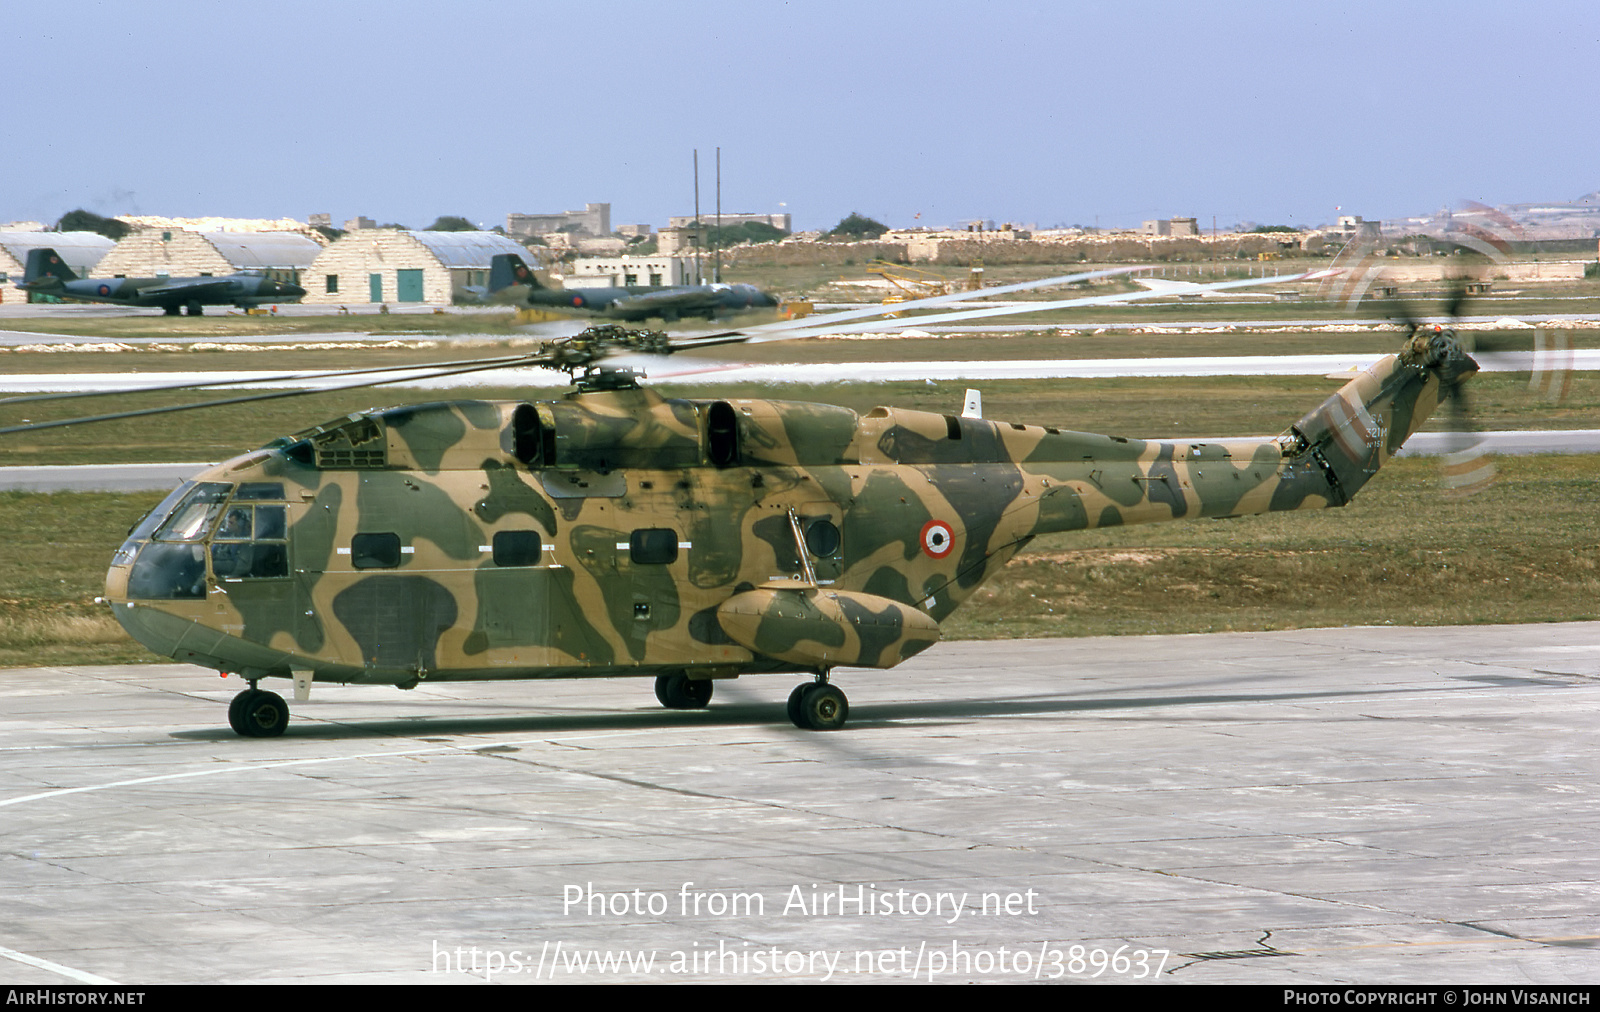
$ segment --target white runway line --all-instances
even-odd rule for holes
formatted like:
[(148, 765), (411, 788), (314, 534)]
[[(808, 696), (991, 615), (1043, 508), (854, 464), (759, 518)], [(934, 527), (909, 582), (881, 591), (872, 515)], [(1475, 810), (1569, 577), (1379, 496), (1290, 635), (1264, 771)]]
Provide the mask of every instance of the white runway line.
[[(100, 985), (118, 985), (116, 981), (37, 957), (6, 948), (0, 946), (0, 957), (55, 973), (83, 984)], [(29, 987), (22, 990), (31, 990)]]

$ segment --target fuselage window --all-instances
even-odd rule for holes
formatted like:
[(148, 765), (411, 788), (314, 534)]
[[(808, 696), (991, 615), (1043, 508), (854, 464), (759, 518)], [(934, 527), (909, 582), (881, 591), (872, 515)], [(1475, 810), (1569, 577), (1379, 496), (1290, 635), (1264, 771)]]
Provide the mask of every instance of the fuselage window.
[(724, 401), (717, 401), (707, 409), (707, 455), (713, 466), (728, 467), (738, 463), (740, 458), (738, 418), (737, 413), (731, 405)]
[(545, 428), (534, 405), (522, 404), (515, 409), (512, 416), (512, 432), (513, 454), (518, 460), (531, 469), (554, 464), (554, 432)]
[(402, 553), (399, 535), (391, 533), (354, 534), (351, 544), (352, 565), (357, 569), (394, 568), (400, 565)]
[(535, 531), (501, 531), (494, 534), (492, 542), (493, 563), (497, 566), (536, 566), (540, 561), (542, 546), (540, 535)]
[(819, 518), (809, 523), (805, 530), (805, 540), (808, 548), (813, 555), (820, 558), (832, 557), (840, 548), (840, 530), (827, 518)]
[(676, 561), (678, 554), (678, 536), (675, 530), (661, 528), (634, 530), (631, 535), (629, 544), (631, 561), (636, 564), (668, 564)]

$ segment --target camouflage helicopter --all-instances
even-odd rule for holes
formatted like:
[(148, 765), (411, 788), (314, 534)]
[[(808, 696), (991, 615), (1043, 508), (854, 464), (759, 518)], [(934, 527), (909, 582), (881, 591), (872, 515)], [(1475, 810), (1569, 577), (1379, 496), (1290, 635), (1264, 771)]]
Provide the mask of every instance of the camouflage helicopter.
[[(544, 345), (532, 355), (449, 364), (457, 372), (523, 363), (568, 371), (577, 388), (554, 400), (442, 402), (357, 413), (269, 443), (187, 480), (132, 529), (108, 570), (106, 600), (129, 634), (156, 653), (247, 679), (228, 716), (241, 736), (279, 736), (290, 719), (284, 698), (257, 685), (266, 678), (291, 678), (301, 699), (315, 681), (412, 687), (423, 682), (646, 675), (666, 708), (706, 707), (716, 681), (752, 674), (805, 675), (787, 699), (787, 716), (800, 728), (831, 731), (846, 724), (849, 701), (831, 677), (836, 668), (890, 668), (937, 643), (942, 621), (1035, 536), (1097, 527), (1344, 505), (1477, 366), (1449, 333), (1414, 328), (1399, 352), (1376, 363), (1276, 436), (1222, 440), (1144, 440), (880, 406), (864, 415), (842, 407), (777, 400), (677, 400), (643, 386), (619, 356), (815, 334), (813, 321), (687, 339), (608, 326)], [(947, 312), (918, 322), (1147, 298), (1139, 293)], [(827, 331), (855, 328), (876, 309), (835, 315)], [(1098, 272), (991, 290), (985, 294), (1114, 274)], [(932, 308), (962, 295), (897, 305)]]

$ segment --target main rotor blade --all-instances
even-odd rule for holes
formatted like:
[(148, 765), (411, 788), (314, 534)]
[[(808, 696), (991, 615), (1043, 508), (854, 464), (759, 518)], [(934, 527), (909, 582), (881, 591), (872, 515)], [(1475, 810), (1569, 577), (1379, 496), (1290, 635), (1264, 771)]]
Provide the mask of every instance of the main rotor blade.
[[(0, 435), (180, 412), (205, 408), (352, 390), (384, 385), (394, 380), (385, 378), (365, 382), (324, 388), (283, 390), (208, 401), (184, 405), (176, 405), (6, 427), (0, 428)], [(503, 361), (481, 361), (470, 366), (442, 369), (409, 377), (408, 380), (429, 379), (499, 368), (507, 364)], [(529, 366), (552, 366), (553, 362), (538, 356), (524, 356), (519, 359)]]
[[(872, 318), (1010, 293), (1083, 282), (1132, 273), (1145, 268), (1126, 267), (1107, 269), (1017, 283), (974, 291), (961, 292), (898, 303), (832, 313), (821, 317), (809, 317), (681, 339), (683, 347), (704, 346), (715, 339), (740, 337), (746, 341), (757, 335), (781, 334), (787, 331), (813, 329), (821, 325), (830, 326), (852, 320)], [(726, 340), (713, 343), (731, 343)]]
[[(1025, 303), (917, 317), (901, 322), (900, 329), (933, 323), (952, 322), (1087, 306), (1116, 304), (1155, 297), (1163, 293), (1146, 290), (1134, 292), (1032, 303)], [(859, 323), (840, 326), (824, 321), (822, 325), (812, 324), (811, 329), (777, 333), (761, 331), (724, 336), (718, 335), (696, 341), (675, 344), (675, 350), (739, 343), (754, 343), (847, 333), (869, 332), (882, 327), (882, 323)], [(1198, 293), (1256, 286), (1318, 280), (1328, 275), (1327, 271), (1319, 270), (1292, 275), (1234, 280), (1198, 286), (1190, 291)], [(889, 311), (897, 311), (912, 303), (903, 303)]]
[(179, 384), (84, 391), (17, 395), (0, 398), (0, 406), (13, 404), (105, 396), (109, 395), (183, 391), (228, 386), (242, 387), (260, 383), (283, 382), (388, 373), (403, 373), (422, 370), (473, 366), (484, 364), (490, 368), (498, 364), (509, 365), (529, 360), (528, 354), (408, 365), (395, 365), (354, 369), (288, 373)]

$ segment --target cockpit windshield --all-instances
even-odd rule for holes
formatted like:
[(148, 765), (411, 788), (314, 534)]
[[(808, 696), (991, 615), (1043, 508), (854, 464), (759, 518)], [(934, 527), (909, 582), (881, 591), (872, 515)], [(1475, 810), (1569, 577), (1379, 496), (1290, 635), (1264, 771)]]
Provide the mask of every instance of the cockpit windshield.
[(128, 582), (129, 597), (149, 599), (203, 598), (206, 594), (207, 558), (214, 581), (288, 577), (287, 510), (282, 482), (247, 482), (236, 486), (223, 482), (186, 483), (147, 516), (131, 532), (113, 564), (133, 563)]
[(213, 526), (232, 487), (227, 483), (206, 482), (198, 484), (171, 512), (168, 519), (154, 533), (153, 540), (171, 542), (189, 542), (201, 540)]

